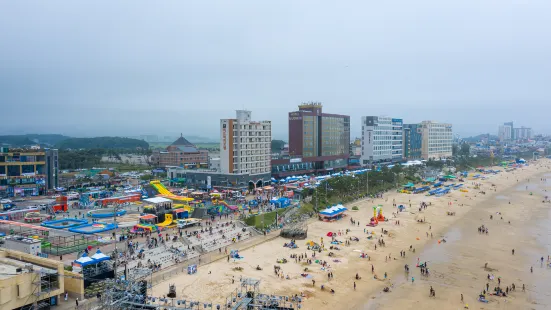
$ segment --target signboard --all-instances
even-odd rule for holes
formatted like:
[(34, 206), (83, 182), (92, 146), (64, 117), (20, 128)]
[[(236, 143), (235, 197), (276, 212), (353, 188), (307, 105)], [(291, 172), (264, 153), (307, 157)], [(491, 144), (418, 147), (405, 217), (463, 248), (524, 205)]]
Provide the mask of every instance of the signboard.
[(226, 150), (227, 136), (227, 124), (224, 122), (222, 125), (222, 136), (223, 150)]
[(290, 158), (290, 163), (300, 163), (302, 162), (302, 158), (292, 158), (291, 160)]
[(211, 176), (207, 176), (207, 188), (209, 188), (210, 190), (211, 186)]

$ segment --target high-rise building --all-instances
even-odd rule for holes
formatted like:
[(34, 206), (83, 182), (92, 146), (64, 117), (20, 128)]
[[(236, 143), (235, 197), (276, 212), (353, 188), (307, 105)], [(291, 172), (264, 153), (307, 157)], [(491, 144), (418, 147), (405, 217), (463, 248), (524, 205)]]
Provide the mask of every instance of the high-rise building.
[(404, 158), (409, 159), (407, 160), (414, 159), (420, 159), (422, 154), (421, 152), (422, 146), (422, 133), (420, 124), (404, 124), (404, 151), (403, 149), (404, 154)]
[(432, 121), (424, 121), (420, 123), (421, 129), (422, 140), (421, 155), (424, 160), (432, 159), (437, 159), (451, 157), (452, 155), (452, 144), (453, 140), (452, 125), (445, 123), (440, 123)]
[(402, 119), (393, 118), (384, 116), (364, 116), (362, 119), (362, 149), (361, 160), (362, 164), (389, 162), (401, 161), (403, 158), (403, 123)]
[(270, 173), (271, 169), (270, 161), (271, 157), (271, 121), (251, 121), (251, 111), (237, 110), (235, 119), (224, 119), (220, 120), (220, 133), (221, 137), (220, 146), (220, 167), (221, 173), (228, 174), (240, 174), (244, 173), (253, 175)]
[(329, 171), (347, 169), (350, 149), (350, 117), (345, 115), (323, 113), (321, 103), (310, 102), (299, 105), (299, 111), (289, 112), (289, 156), (285, 158), (280, 158), (272, 160), (272, 176), (279, 177), (302, 174), (321, 173)]
[(0, 149), (0, 196), (26, 196), (46, 194), (48, 189), (53, 189), (58, 186), (58, 174), (59, 169), (58, 160), (58, 151), (55, 149), (11, 149), (4, 147)]
[(59, 172), (58, 153), (58, 149), (45, 149), (46, 162), (45, 163), (45, 183), (46, 189), (50, 190), (54, 189), (59, 186)]
[(512, 122), (508, 122), (510, 123), (504, 123), (504, 125), (500, 125), (498, 129), (498, 137), (500, 141), (507, 141), (514, 140), (514, 132), (512, 124)]
[(502, 125), (509, 127), (510, 127), (510, 133), (509, 140), (515, 140), (516, 138), (514, 134), (514, 124), (511, 120), (511, 122), (506, 122)]
[(514, 136), (516, 140), (527, 140), (532, 138), (533, 136), (532, 130), (533, 129), (522, 126), (522, 127), (513, 129)]

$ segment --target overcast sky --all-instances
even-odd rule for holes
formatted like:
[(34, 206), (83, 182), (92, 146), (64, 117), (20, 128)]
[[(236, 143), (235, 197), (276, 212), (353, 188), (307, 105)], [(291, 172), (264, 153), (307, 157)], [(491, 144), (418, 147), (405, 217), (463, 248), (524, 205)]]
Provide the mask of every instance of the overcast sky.
[(489, 0), (317, 1), (227, 1), (47, 1), (4, 1), (0, 2), (0, 134), (41, 133), (59, 133), (74, 136), (116, 135), (131, 136), (146, 134), (168, 135), (179, 134), (219, 138), (219, 118), (233, 118), (237, 109), (250, 109), (254, 120), (271, 120), (273, 137), (288, 139), (287, 114), (304, 101), (321, 101), (325, 112), (352, 115), (352, 137), (360, 135), (361, 115), (386, 115), (403, 119), (407, 123), (431, 120), (453, 123), (454, 132), (463, 136), (489, 132), (495, 134), (500, 123), (512, 120), (518, 125), (531, 126), (537, 133), (550, 133), (551, 89), (551, 0), (493, 1)]

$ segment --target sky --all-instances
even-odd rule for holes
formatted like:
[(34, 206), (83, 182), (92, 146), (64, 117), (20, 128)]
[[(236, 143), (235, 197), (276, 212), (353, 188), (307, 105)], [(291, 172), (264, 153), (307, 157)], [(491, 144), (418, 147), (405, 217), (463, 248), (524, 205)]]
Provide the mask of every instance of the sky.
[(288, 139), (288, 112), (295, 111), (301, 102), (313, 101), (322, 102), (324, 112), (351, 116), (351, 138), (361, 135), (361, 115), (383, 115), (404, 119), (405, 124), (429, 120), (453, 123), (454, 133), (465, 136), (487, 133), (497, 134), (498, 126), (507, 121), (530, 127), (537, 133), (551, 134), (549, 122), (551, 107), (551, 0), (491, 1), (470, 0), (336, 1), (238, 1), (61, 1), (0, 1), (0, 134), (53, 133), (87, 137), (92, 136), (184, 135), (219, 138), (219, 118), (234, 118), (236, 109), (251, 109), (253, 120), (271, 120), (273, 139)]

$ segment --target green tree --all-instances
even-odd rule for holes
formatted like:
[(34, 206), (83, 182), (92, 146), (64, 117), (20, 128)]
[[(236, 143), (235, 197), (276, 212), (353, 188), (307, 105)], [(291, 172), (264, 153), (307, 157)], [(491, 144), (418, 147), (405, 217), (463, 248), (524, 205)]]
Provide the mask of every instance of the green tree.
[(271, 149), (273, 153), (280, 152), (283, 148), (285, 144), (286, 143), (282, 140), (272, 140), (271, 143)]
[(458, 155), (459, 151), (460, 150), (458, 145), (455, 142), (452, 146), (452, 156), (454, 156)]
[(470, 155), (470, 144), (469, 144), (465, 142), (461, 144), (460, 153), (462, 155), (466, 156)]

